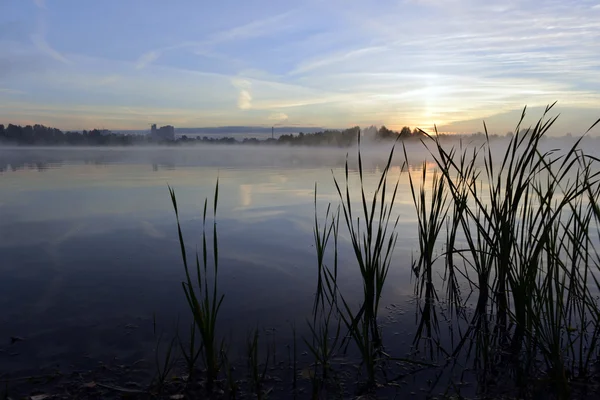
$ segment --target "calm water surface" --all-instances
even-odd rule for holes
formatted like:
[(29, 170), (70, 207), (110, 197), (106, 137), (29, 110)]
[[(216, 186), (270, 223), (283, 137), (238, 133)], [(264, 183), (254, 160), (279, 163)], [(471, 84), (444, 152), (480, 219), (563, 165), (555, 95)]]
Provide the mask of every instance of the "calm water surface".
[[(215, 183), (219, 179), (218, 231), (221, 267), (220, 290), (226, 295), (221, 319), (226, 333), (245, 333), (254, 326), (276, 328), (287, 340), (292, 322), (301, 327), (311, 310), (316, 274), (316, 256), (313, 244), (314, 188), (318, 183), (318, 210), (323, 216), (328, 202), (339, 204), (331, 172), (343, 181), (346, 150), (331, 149), (226, 147), (112, 149), (0, 148), (0, 276), (0, 366), (3, 371), (22, 371), (119, 357), (132, 361), (150, 352), (154, 342), (152, 323), (154, 313), (160, 329), (172, 332), (178, 320), (189, 321), (180, 283), (184, 277), (179, 251), (174, 214), (166, 185), (175, 188), (188, 250), (193, 252), (200, 241), (203, 198), (213, 196)], [(400, 174), (401, 158), (398, 152), (390, 177), (401, 181), (395, 212), (400, 213), (399, 239), (383, 305), (405, 301), (412, 290), (409, 270), (416, 239), (413, 208), (405, 174)], [(341, 281), (349, 295), (362, 291), (353, 255), (344, 236), (340, 255)], [(368, 190), (374, 186), (388, 155), (388, 147), (365, 151), (365, 167)], [(350, 150), (352, 188), (358, 189), (355, 168), (355, 150)], [(13, 346), (8, 345), (11, 335), (26, 339)], [(416, 151), (412, 154), (419, 163), (426, 156)]]

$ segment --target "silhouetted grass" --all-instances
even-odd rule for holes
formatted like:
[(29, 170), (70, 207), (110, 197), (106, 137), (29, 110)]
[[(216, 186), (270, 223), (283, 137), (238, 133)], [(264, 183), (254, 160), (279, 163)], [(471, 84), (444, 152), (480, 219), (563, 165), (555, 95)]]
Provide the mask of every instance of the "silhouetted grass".
[[(179, 215), (175, 193), (173, 189), (169, 187), (170, 194), (176, 217), (181, 254), (186, 276), (186, 281), (182, 285), (188, 305), (201, 338), (201, 353), (207, 375), (207, 386), (210, 392), (219, 373), (221, 366), (219, 356), (223, 349), (223, 342), (219, 343), (216, 336), (216, 326), (218, 314), (225, 295), (218, 295), (218, 241), (216, 225), (216, 216), (218, 200), (219, 185), (217, 180), (213, 203), (213, 228), (212, 232), (213, 268), (212, 285), (209, 289), (208, 253), (206, 227), (208, 199), (205, 198), (203, 214), (202, 257), (202, 267), (197, 252), (195, 256), (196, 268), (196, 283), (192, 280), (183, 236), (179, 219)], [(194, 360), (194, 353), (193, 348), (186, 359), (191, 364)], [(193, 332), (193, 338), (195, 338), (195, 329)], [(192, 364), (188, 369), (194, 369)]]
[[(345, 187), (343, 191), (335, 175), (334, 181), (341, 203), (341, 209), (360, 273), (363, 289), (360, 308), (355, 311), (338, 287), (337, 273), (339, 222), (339, 212), (329, 220), (329, 205), (327, 209), (325, 224), (321, 231), (315, 211), (315, 238), (318, 260), (318, 281), (313, 318), (313, 324), (309, 324), (316, 347), (311, 346), (311, 350), (319, 363), (324, 363), (324, 368), (334, 349), (327, 347), (329, 330), (333, 309), (349, 331), (344, 342), (348, 345), (347, 338), (351, 339), (361, 355), (361, 363), (365, 369), (368, 386), (373, 387), (376, 381), (375, 374), (376, 367), (383, 356), (381, 335), (378, 320), (379, 303), (390, 266), (391, 258), (397, 237), (394, 230), (399, 220), (391, 221), (393, 207), (398, 188), (398, 181), (394, 184), (391, 198), (387, 198), (388, 193), (387, 180), (393, 156), (393, 148), (383, 169), (377, 186), (371, 198), (367, 200), (359, 137), (358, 156), (358, 168), (361, 202), (358, 213), (354, 212), (350, 189), (348, 160), (345, 165)], [(331, 233), (334, 237), (334, 269), (329, 268), (323, 264), (324, 253)], [(325, 298), (331, 310), (321, 313), (321, 329), (315, 328), (320, 303), (323, 311)], [(338, 326), (332, 343), (337, 343), (339, 332)]]
[[(557, 118), (548, 118), (550, 105), (532, 129), (521, 129), (525, 111), (503, 154), (493, 151), (486, 128), (487, 143), (476, 147), (446, 148), (436, 135), (423, 140), (437, 167), (429, 170), (424, 163), (419, 180), (409, 173), (411, 196), (416, 210), (419, 254), (411, 267), (415, 276), (415, 296), (419, 301), (415, 344), (425, 343), (442, 356), (440, 364), (464, 370), (468, 362), (477, 373), (478, 393), (488, 397), (488, 384), (508, 370), (517, 394), (524, 397), (549, 384), (557, 398), (569, 398), (574, 382), (589, 380), (600, 349), (600, 308), (594, 290), (600, 291), (600, 254), (597, 249), (600, 232), (600, 160), (583, 154), (577, 141), (562, 153), (542, 150), (542, 139)], [(385, 374), (391, 362), (412, 363), (420, 369), (438, 367), (432, 363), (391, 355), (385, 350), (378, 320), (380, 301), (386, 283), (396, 242), (398, 218), (392, 218), (399, 182), (388, 188), (389, 173), (394, 154), (393, 146), (371, 195), (367, 195), (359, 138), (358, 155), (359, 201), (353, 201), (348, 160), (343, 183), (333, 177), (340, 204), (335, 213), (328, 204), (322, 223), (317, 213), (317, 186), (314, 199), (315, 212), (313, 233), (317, 259), (316, 291), (311, 316), (307, 322), (308, 336), (303, 340), (313, 358), (312, 395), (319, 398), (328, 379), (336, 372), (335, 356), (352, 345), (358, 352), (360, 367), (369, 389), (398, 380), (378, 380), (378, 370)], [(183, 288), (195, 322), (190, 347), (184, 350), (187, 367), (192, 371), (199, 349), (207, 371), (208, 387), (212, 387), (224, 362), (228, 370), (231, 366), (216, 338), (216, 322), (223, 296), (217, 292), (218, 250), (216, 224), (212, 233), (214, 262), (210, 284), (206, 229), (207, 199), (204, 204), (202, 265), (196, 254), (197, 283), (193, 281), (188, 265), (174, 191), (169, 187), (177, 219), (179, 238), (186, 276)], [(343, 218), (362, 287), (356, 307), (350, 295), (341, 291), (338, 280), (340, 223)], [(258, 399), (265, 395), (264, 385), (269, 357), (263, 365), (259, 359), (257, 328), (247, 339), (247, 364), (252, 391)], [(297, 393), (298, 362), (294, 327), (293, 362), (293, 390)], [(443, 346), (444, 325), (453, 329), (450, 349)], [(226, 377), (234, 397), (239, 387), (230, 370)], [(460, 394), (460, 385), (451, 380), (446, 391)], [(194, 345), (196, 327), (201, 337), (200, 349)], [(216, 217), (218, 181), (213, 206)], [(467, 306), (474, 297), (475, 307)]]
[[(418, 200), (411, 180), (419, 222), (421, 256), (416, 271), (419, 284), (429, 287), (434, 267), (430, 254), (436, 244), (442, 221), (449, 209), (445, 207), (446, 196), (453, 200), (451, 228), (447, 230), (445, 272), (448, 301), (453, 309), (464, 308), (457, 281), (466, 282), (473, 288), (477, 303), (466, 333), (451, 354), (458, 356), (464, 345), (475, 346), (477, 357), (488, 362), (507, 361), (515, 366), (517, 385), (526, 388), (526, 382), (540, 377), (539, 361), (543, 361), (543, 370), (561, 398), (569, 396), (571, 378), (588, 376), (590, 363), (597, 350), (599, 305), (587, 282), (598, 282), (595, 272), (591, 270), (590, 254), (597, 244), (597, 239), (589, 235), (598, 198), (598, 172), (578, 148), (581, 138), (562, 154), (541, 151), (540, 142), (557, 118), (547, 118), (550, 105), (535, 126), (525, 130), (521, 128), (525, 110), (505, 153), (500, 155), (499, 168), (490, 141), (473, 151), (465, 150), (458, 155), (454, 148), (446, 149), (436, 136), (429, 136), (434, 145), (430, 152), (441, 175), (441, 181), (434, 174), (434, 185), (430, 202), (426, 201), (423, 189), (424, 177)], [(417, 291), (417, 296), (424, 298), (425, 308), (421, 316), (429, 324), (431, 303), (436, 298), (436, 288)], [(474, 167), (481, 156), (484, 164), (483, 172)], [(455, 246), (457, 234), (463, 238), (464, 247)], [(497, 347), (503, 357), (494, 358), (490, 352)], [(418, 329), (417, 340), (424, 333)], [(462, 260), (463, 268), (459, 269), (458, 260)], [(428, 203), (430, 214), (424, 212)]]

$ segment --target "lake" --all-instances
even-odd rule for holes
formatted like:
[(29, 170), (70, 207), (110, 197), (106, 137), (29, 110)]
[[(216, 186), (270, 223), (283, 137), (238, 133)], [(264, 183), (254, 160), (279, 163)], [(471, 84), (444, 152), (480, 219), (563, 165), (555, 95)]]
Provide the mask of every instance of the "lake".
[[(27, 371), (52, 365), (115, 357), (130, 359), (140, 358), (153, 346), (152, 321), (155, 313), (158, 325), (169, 332), (179, 317), (187, 321), (187, 308), (181, 285), (184, 277), (173, 210), (167, 184), (176, 191), (184, 234), (191, 252), (200, 241), (203, 200), (213, 196), (215, 184), (219, 179), (218, 227), (220, 260), (220, 288), (224, 294), (222, 321), (227, 331), (244, 332), (257, 325), (288, 332), (291, 323), (302, 326), (312, 307), (316, 280), (316, 255), (313, 236), (314, 216), (314, 188), (318, 185), (317, 206), (321, 221), (328, 203), (339, 204), (332, 175), (343, 181), (347, 149), (334, 149), (195, 146), (188, 148), (8, 148), (0, 150), (0, 252), (2, 259), (0, 267), (0, 338), (7, 341), (11, 337), (23, 337), (18, 356), (0, 352), (2, 370)], [(396, 208), (400, 216), (400, 234), (385, 304), (402, 301), (412, 292), (410, 265), (416, 242), (412, 201), (406, 175), (402, 175)], [(341, 273), (352, 292), (361, 290), (355, 259), (346, 239), (340, 255)], [(388, 155), (389, 146), (365, 151), (366, 181), (374, 186)], [(390, 177), (399, 178), (403, 155), (398, 151)], [(355, 150), (350, 148), (351, 169), (356, 165)], [(351, 171), (351, 181), (358, 190), (356, 171)]]
[[(318, 219), (322, 224), (329, 203), (334, 211), (340, 203), (333, 177), (344, 183), (344, 167), (348, 153), (350, 187), (354, 204), (360, 202), (356, 149), (249, 146), (199, 146), (183, 147), (93, 148), (0, 148), (0, 359), (0, 375), (22, 376), (55, 369), (69, 371), (117, 362), (127, 365), (152, 356), (158, 338), (155, 329), (169, 338), (189, 326), (190, 318), (181, 284), (185, 277), (178, 241), (176, 219), (167, 187), (175, 189), (188, 255), (201, 250), (203, 204), (208, 197), (210, 215), (217, 178), (219, 183), (217, 222), (219, 246), (219, 289), (225, 296), (219, 321), (220, 331), (239, 355), (247, 333), (256, 326), (271, 333), (273, 343), (283, 355), (295, 328), (299, 336), (308, 334), (306, 321), (311, 315), (317, 279), (317, 258), (313, 235), (315, 212), (315, 184)], [(417, 222), (407, 174), (400, 171), (405, 160), (401, 147), (394, 155), (389, 176), (391, 182), (400, 181), (392, 217), (399, 216), (398, 239), (381, 303), (381, 317), (386, 334), (396, 337), (391, 346), (400, 355), (408, 353), (416, 327), (412, 262), (418, 257)], [(359, 302), (363, 286), (343, 218), (340, 225), (339, 276), (340, 288), (349, 301)], [(389, 155), (390, 145), (369, 145), (362, 150), (366, 194), (371, 196)], [(419, 143), (407, 144), (410, 171), (418, 176), (425, 160), (429, 172), (435, 169), (426, 149)], [(545, 142), (546, 149), (556, 148), (556, 141)], [(427, 185), (431, 183), (432, 173), (427, 174)]]

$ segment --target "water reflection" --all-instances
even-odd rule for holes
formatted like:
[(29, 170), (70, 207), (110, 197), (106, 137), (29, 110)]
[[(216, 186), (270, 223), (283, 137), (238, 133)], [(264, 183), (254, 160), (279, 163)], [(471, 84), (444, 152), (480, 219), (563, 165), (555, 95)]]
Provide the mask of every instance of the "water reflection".
[[(218, 221), (222, 270), (221, 285), (226, 297), (223, 308), (223, 320), (228, 330), (243, 332), (251, 325), (278, 326), (284, 331), (294, 319), (301, 323), (310, 311), (315, 273), (312, 230), (314, 185), (319, 187), (318, 205), (322, 211), (326, 202), (337, 201), (331, 172), (342, 179), (346, 155), (345, 150), (225, 148), (211, 147), (207, 149), (26, 149), (0, 149), (0, 250), (3, 261), (0, 265), (0, 307), (8, 312), (0, 313), (0, 337), (20, 336), (28, 338), (21, 346), (19, 357), (9, 357), (0, 351), (0, 371), (24, 371), (56, 361), (85, 362), (78, 353), (97, 357), (138, 357), (153, 346), (151, 322), (153, 312), (167, 326), (172, 327), (178, 316), (187, 316), (180, 284), (182, 273), (173, 212), (167, 190), (167, 183), (176, 190), (180, 205), (183, 228), (193, 253), (200, 237), (202, 204), (205, 197), (211, 195), (217, 176), (221, 185)], [(397, 252), (400, 268), (391, 274), (402, 283), (389, 290), (391, 299), (409, 293), (407, 251)], [(349, 247), (343, 243), (340, 261), (346, 266), (339, 272), (358, 293), (360, 286), (352, 279), (353, 258)], [(387, 153), (374, 149), (366, 152), (365, 164), (369, 177), (385, 164)], [(356, 184), (355, 164), (350, 156), (351, 181)], [(407, 207), (398, 209), (408, 214), (411, 207), (406, 196)], [(399, 177), (401, 160), (392, 174)], [(123, 328), (130, 325), (140, 326), (135, 330)], [(405, 240), (400, 248), (410, 245), (410, 240)]]
[[(264, 326), (278, 326), (285, 330), (294, 319), (301, 323), (312, 307), (315, 273), (315, 251), (313, 246), (314, 188), (317, 182), (319, 211), (329, 202), (339, 203), (331, 175), (343, 180), (346, 149), (212, 147), (207, 148), (63, 149), (0, 148), (0, 274), (0, 308), (0, 337), (20, 336), (28, 338), (18, 358), (0, 352), (0, 371), (19, 371), (82, 354), (109, 356), (124, 351), (134, 359), (152, 346), (151, 319), (154, 311), (160, 321), (172, 326), (178, 315), (187, 315), (180, 285), (182, 273), (173, 213), (167, 190), (167, 183), (177, 191), (184, 233), (193, 253), (200, 238), (203, 199), (212, 194), (217, 176), (221, 185), (218, 221), (222, 270), (222, 290), (226, 295), (222, 316), (229, 330), (242, 332), (259, 322)], [(400, 217), (399, 238), (383, 304), (395, 302), (413, 292), (409, 269), (413, 251), (418, 247), (414, 213), (407, 175), (400, 172), (405, 156), (397, 150), (390, 173), (391, 179), (401, 179), (395, 211)], [(363, 158), (368, 195), (377, 184), (376, 176), (387, 161), (389, 146), (364, 149)], [(340, 245), (340, 277), (348, 286), (346, 293), (361, 293), (351, 249), (343, 232)], [(420, 173), (423, 160), (428, 160), (427, 169), (431, 174), (435, 169), (422, 146), (407, 148), (411, 173)], [(358, 185), (357, 164), (351, 152), (349, 159), (349, 182), (355, 189)], [(132, 324), (140, 327), (135, 332), (123, 328)]]

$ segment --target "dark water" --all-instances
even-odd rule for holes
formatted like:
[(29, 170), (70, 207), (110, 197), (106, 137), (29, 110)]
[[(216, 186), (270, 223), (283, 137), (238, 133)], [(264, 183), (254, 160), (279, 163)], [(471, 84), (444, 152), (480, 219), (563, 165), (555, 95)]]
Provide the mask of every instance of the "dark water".
[[(224, 334), (244, 333), (257, 326), (277, 329), (283, 341), (290, 339), (290, 325), (294, 322), (302, 333), (306, 316), (310, 313), (316, 281), (316, 255), (313, 242), (314, 186), (318, 183), (318, 210), (323, 216), (328, 202), (339, 204), (331, 173), (343, 180), (346, 150), (231, 147), (196, 147), (192, 148), (88, 149), (49, 149), (0, 148), (0, 350), (0, 372), (24, 372), (55, 366), (84, 365), (115, 357), (132, 362), (149, 354), (154, 344), (153, 313), (160, 329), (172, 333), (177, 320), (185, 327), (189, 317), (180, 283), (184, 277), (177, 238), (176, 224), (167, 188), (169, 184), (176, 190), (185, 238), (192, 253), (200, 243), (203, 198), (212, 197), (217, 176), (220, 184), (217, 219), (221, 268), (219, 289), (226, 295), (221, 317)], [(402, 178), (395, 211), (400, 214), (400, 235), (383, 306), (406, 301), (413, 289), (410, 280), (411, 255), (416, 248), (414, 213), (406, 176), (400, 174), (401, 157), (396, 157), (390, 178)], [(340, 255), (340, 277), (349, 297), (361, 291), (358, 272), (344, 232)], [(390, 147), (365, 150), (365, 177), (369, 191), (375, 184)], [(352, 187), (358, 189), (357, 171), (350, 170)], [(10, 337), (21, 337), (26, 340), (10, 345)], [(354, 150), (350, 152), (351, 168), (355, 167)]]

